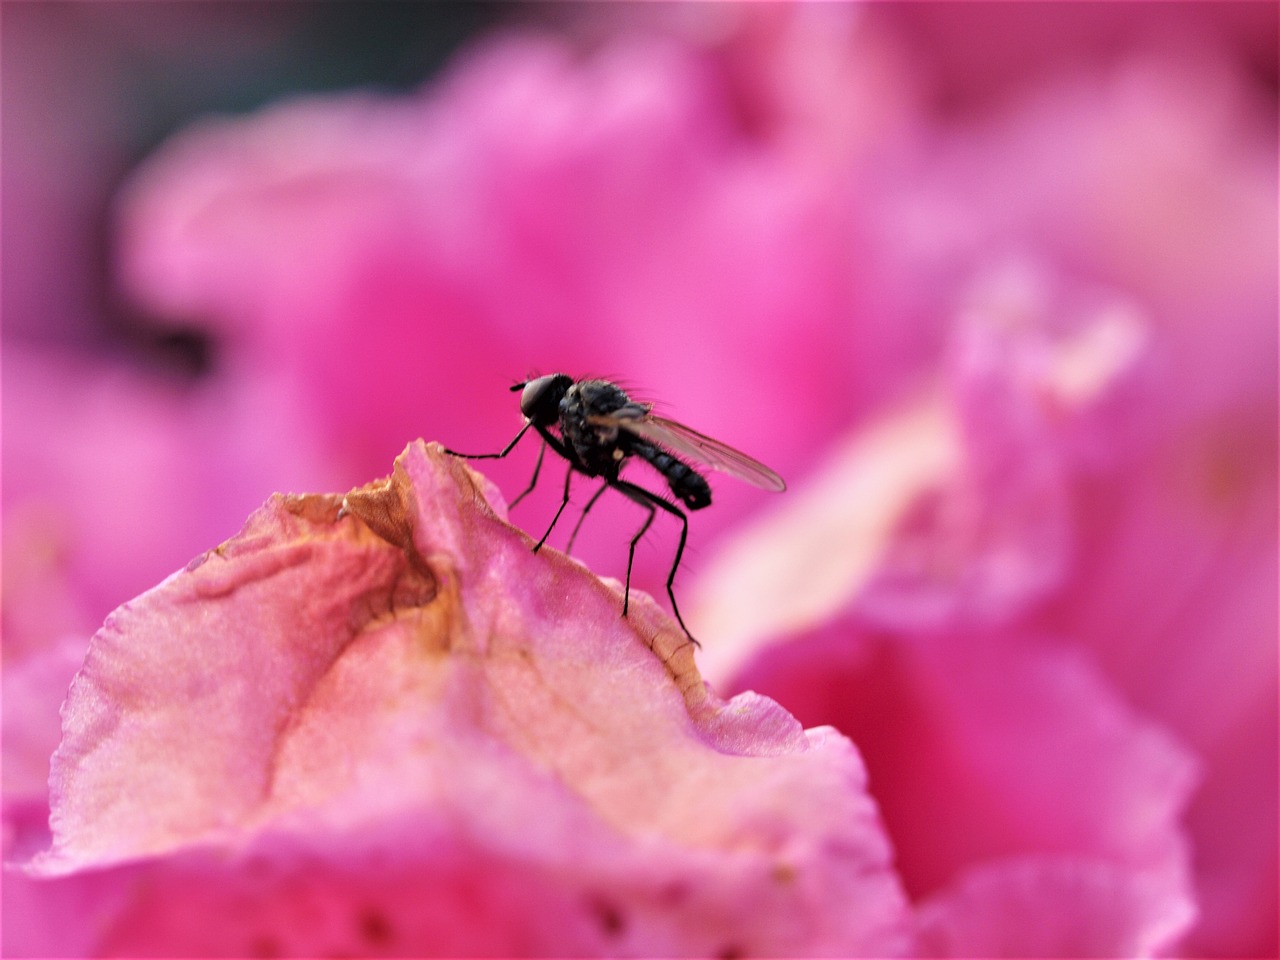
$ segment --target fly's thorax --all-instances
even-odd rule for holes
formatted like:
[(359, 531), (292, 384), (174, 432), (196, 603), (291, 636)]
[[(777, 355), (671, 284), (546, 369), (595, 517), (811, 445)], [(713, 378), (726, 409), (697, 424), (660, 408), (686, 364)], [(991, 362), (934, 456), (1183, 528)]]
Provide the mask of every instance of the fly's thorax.
[(584, 417), (612, 414), (631, 403), (627, 394), (615, 384), (602, 380), (581, 380), (568, 387), (560, 406), (562, 412), (568, 407), (580, 408)]
[(628, 405), (630, 400), (626, 393), (612, 383), (599, 380), (582, 380), (569, 387), (559, 405), (559, 422), (562, 435), (573, 450), (585, 471), (591, 475), (614, 475), (628, 453), (619, 443), (619, 428), (610, 422), (592, 422), (592, 418), (603, 417)]

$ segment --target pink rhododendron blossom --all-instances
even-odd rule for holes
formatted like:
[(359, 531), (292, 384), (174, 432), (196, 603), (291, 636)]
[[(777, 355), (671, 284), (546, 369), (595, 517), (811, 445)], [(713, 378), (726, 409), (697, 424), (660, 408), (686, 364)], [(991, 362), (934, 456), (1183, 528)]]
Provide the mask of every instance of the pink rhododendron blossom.
[(904, 900), (855, 748), (832, 730), (804, 730), (775, 703), (751, 693), (723, 703), (700, 680), (689, 641), (647, 597), (633, 593), (630, 619), (620, 617), (620, 590), (552, 549), (534, 555), (527, 537), (509, 525), (494, 487), (437, 448), (415, 444), (398, 461), (392, 478), (342, 496), (275, 497), (237, 536), (113, 614), (95, 638), (63, 711), (64, 739), (52, 763), (53, 846), (31, 865), (54, 888), (89, 871), (117, 870), (116, 899), (92, 949), (112, 953), (391, 953), (890, 954), (910, 943)]

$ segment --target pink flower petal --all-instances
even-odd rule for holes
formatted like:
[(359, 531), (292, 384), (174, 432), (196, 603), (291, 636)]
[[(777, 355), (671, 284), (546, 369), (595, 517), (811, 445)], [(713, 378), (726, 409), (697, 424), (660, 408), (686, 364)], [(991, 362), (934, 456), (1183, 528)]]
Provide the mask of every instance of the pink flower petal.
[[(1158, 929), (1167, 948), (1191, 919), (1193, 903), (1187, 849), (1181, 818), (1198, 777), (1193, 758), (1159, 728), (1141, 719), (1114, 696), (1087, 660), (1077, 654), (1012, 636), (951, 635), (907, 637), (835, 624), (807, 638), (763, 653), (737, 681), (788, 704), (806, 724), (832, 724), (853, 738), (863, 753), (896, 850), (898, 864), (912, 899), (953, 899), (968, 870), (985, 870), (1010, 858), (1065, 858), (1115, 878), (1115, 884), (1145, 891), (1140, 910), (1118, 919), (1107, 906), (1106, 923), (1115, 933), (1110, 950), (1120, 954)], [(1017, 896), (1020, 903), (1036, 890), (1048, 898), (1037, 910), (1063, 912), (1063, 922), (1090, 928), (1095, 919), (1088, 910), (1105, 900), (1083, 898), (1057, 900), (1053, 885), (1036, 882)], [(1006, 949), (1034, 956), (1047, 949), (1040, 940), (1023, 938), (1021, 927), (1005, 927)], [(988, 911), (1016, 909), (995, 903), (1003, 882), (987, 887)], [(1152, 916), (1164, 919), (1152, 929)]]
[(46, 795), (50, 758), (60, 739), (58, 708), (65, 696), (68, 686), (83, 662), (86, 644), (82, 639), (70, 636), (42, 651), (7, 659), (0, 679), (3, 685), (3, 719), (4, 741), (3, 792), (7, 806), (18, 798), (38, 800), (42, 805)]
[(916, 495), (898, 522), (869, 582), (860, 591), (857, 603), (864, 614), (894, 626), (1006, 622), (1060, 584), (1071, 561), (1073, 545), (1069, 511), (1070, 454), (1095, 455), (1108, 424), (1096, 414), (1124, 384), (1145, 346), (1145, 318), (1119, 296), (1078, 289), (1029, 263), (1003, 262), (977, 275), (955, 321), (946, 369), (943, 422), (963, 452), (954, 467)]
[(947, 892), (924, 902), (918, 914), (921, 953), (927, 956), (964, 957), (1136, 957), (1160, 955), (1190, 923), (1195, 911), (1190, 899), (1170, 896), (1160, 879), (1094, 861), (1046, 857), (1001, 861), (965, 872)]
[(32, 868), (49, 878), (149, 857), (146, 876), (102, 942), (111, 952), (186, 951), (378, 952), (890, 953), (906, 947), (904, 902), (858, 757), (847, 740), (828, 730), (806, 731), (770, 700), (751, 695), (723, 703), (701, 682), (688, 641), (648, 597), (633, 593), (630, 619), (620, 618), (620, 590), (552, 549), (534, 555), (528, 537), (505, 523), (491, 485), (437, 448), (416, 444), (399, 459), (393, 477), (346, 496), (274, 497), (235, 538), (113, 614), (96, 638), (64, 710), (64, 740), (52, 763), (53, 846)]
[(979, 276), (958, 318), (942, 382), (911, 395), (840, 440), (825, 463), (767, 516), (738, 530), (704, 569), (693, 598), (693, 621), (717, 630), (705, 664), (712, 679), (725, 678), (760, 645), (788, 632), (806, 630), (856, 604), (862, 616), (902, 629), (1006, 622), (1059, 586), (1074, 553), (1068, 498), (1073, 462), (1096, 455), (1113, 425), (1098, 416), (1123, 389), (1143, 354), (1145, 331), (1141, 316), (1116, 295), (1082, 290), (1031, 265), (1004, 263)]

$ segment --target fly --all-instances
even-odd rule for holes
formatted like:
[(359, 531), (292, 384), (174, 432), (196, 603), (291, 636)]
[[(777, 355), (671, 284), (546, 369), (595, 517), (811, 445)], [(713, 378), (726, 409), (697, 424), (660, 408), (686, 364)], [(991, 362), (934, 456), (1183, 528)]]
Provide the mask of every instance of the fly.
[(535, 488), (547, 446), (568, 462), (563, 499), (546, 532), (533, 548), (536, 553), (545, 543), (569, 502), (571, 481), (575, 472), (604, 481), (586, 504), (566, 547), (570, 550), (584, 518), (605, 491), (612, 488), (649, 511), (647, 517), (630, 542), (624, 593), (623, 617), (629, 610), (629, 587), (636, 545), (651, 525), (659, 508), (677, 517), (682, 525), (678, 544), (666, 584), (673, 611), (684, 632), (696, 644), (678, 610), (673, 585), (687, 540), (688, 520), (686, 512), (660, 495), (620, 477), (620, 470), (632, 457), (645, 461), (664, 478), (673, 496), (691, 512), (711, 505), (711, 487), (696, 467), (721, 471), (760, 488), (778, 492), (785, 490), (784, 480), (767, 466), (727, 445), (675, 421), (653, 414), (651, 405), (632, 400), (617, 384), (601, 379), (576, 380), (565, 374), (551, 374), (513, 385), (512, 392), (521, 391), (520, 408), (526, 422), (510, 443), (498, 453), (473, 455), (446, 452), (469, 459), (498, 459), (506, 457), (532, 427), (543, 440), (529, 485), (511, 503), (512, 508)]

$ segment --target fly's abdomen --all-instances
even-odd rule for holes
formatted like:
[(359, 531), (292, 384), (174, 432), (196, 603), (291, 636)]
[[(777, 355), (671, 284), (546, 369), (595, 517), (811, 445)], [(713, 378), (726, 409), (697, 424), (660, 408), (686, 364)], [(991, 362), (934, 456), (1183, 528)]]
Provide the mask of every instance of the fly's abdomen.
[(632, 445), (631, 453), (645, 460), (663, 475), (675, 496), (691, 510), (697, 510), (709, 506), (711, 502), (711, 489), (705, 478), (686, 464), (673, 456), (649, 444), (637, 443)]

